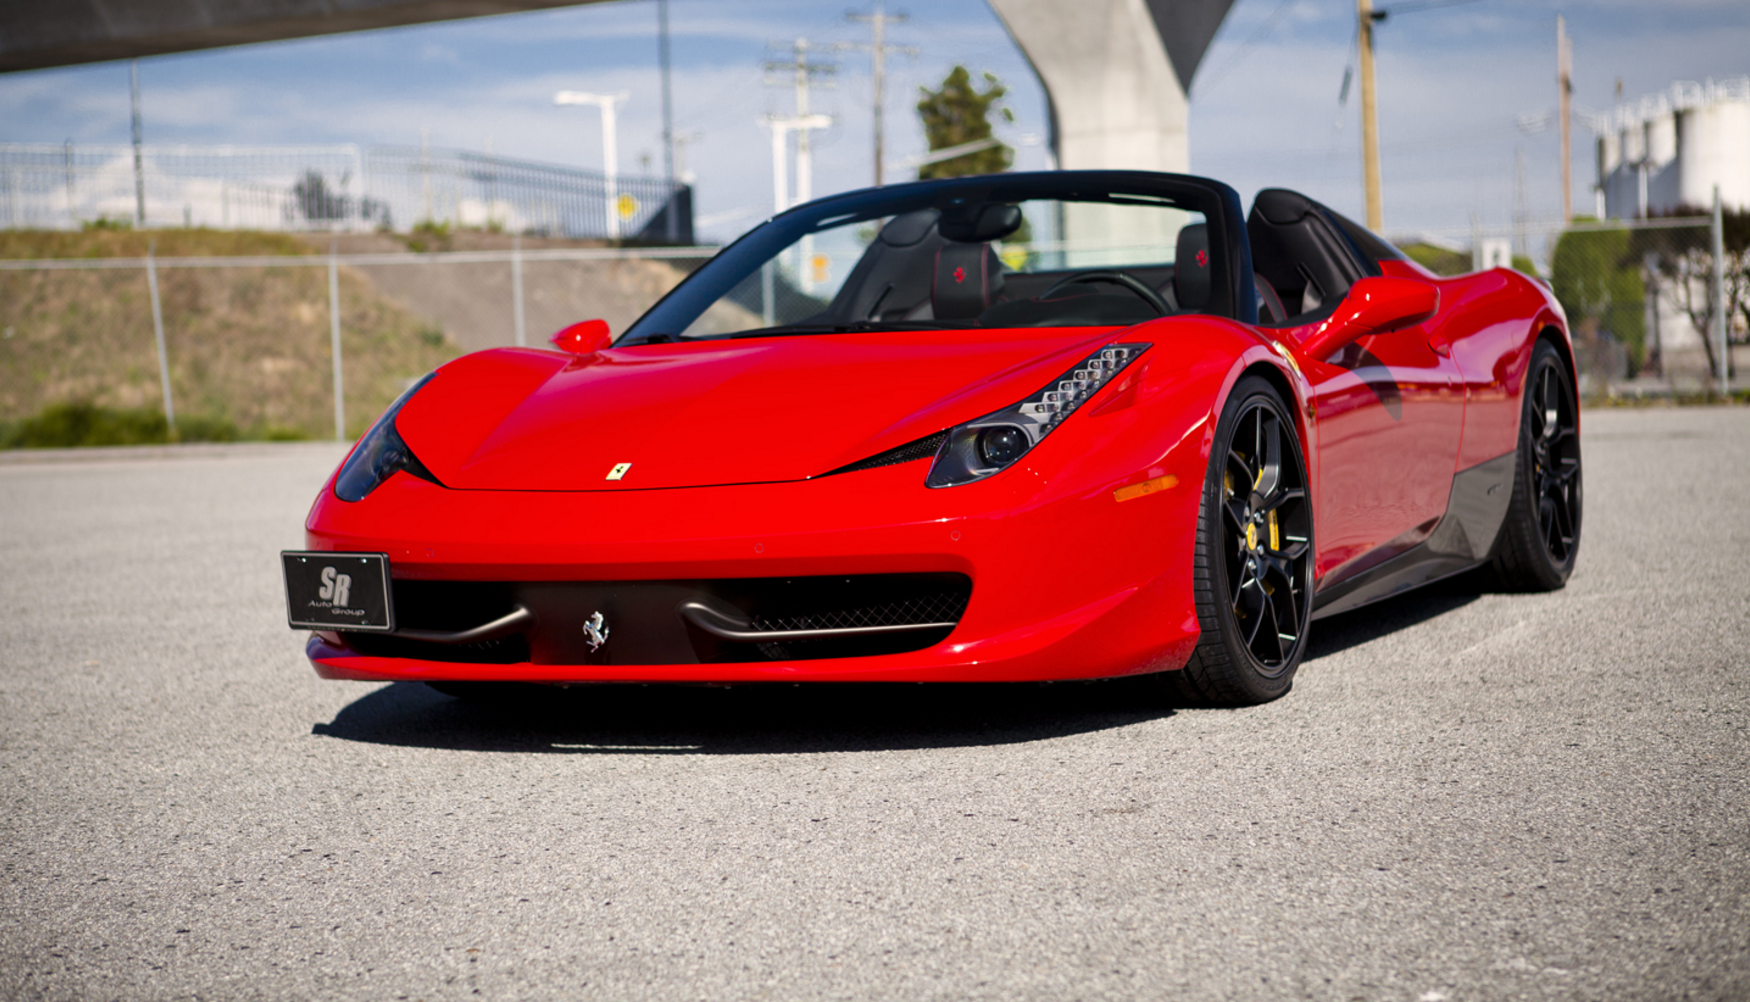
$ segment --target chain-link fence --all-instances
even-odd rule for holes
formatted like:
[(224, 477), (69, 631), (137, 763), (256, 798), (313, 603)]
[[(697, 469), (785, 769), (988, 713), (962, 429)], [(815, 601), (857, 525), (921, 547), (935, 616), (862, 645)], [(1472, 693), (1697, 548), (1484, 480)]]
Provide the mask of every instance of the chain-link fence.
[(361, 147), (353, 145), (292, 147), (76, 145), (0, 144), (0, 222), (8, 229), (71, 229), (116, 222), (143, 223), (147, 226), (284, 231), (468, 227), (553, 237), (690, 245), (694, 240), (690, 188), (661, 178), (621, 176), (469, 152), (412, 147)]
[[(707, 248), (622, 249), (474, 230), (448, 234), (286, 233), (180, 229), (0, 231), (0, 440), (22, 444), (79, 436), (73, 431), (33, 430), (120, 414), (162, 423), (139, 435), (206, 437), (352, 437), (412, 379), (462, 352), (502, 345), (535, 344), (573, 321), (600, 317), (620, 331), (714, 251)], [(1750, 214), (1723, 213), (1717, 233), (1712, 218), (1688, 216), (1630, 223), (1582, 223), (1543, 231), (1516, 245), (1512, 234), (1482, 230), (1445, 244), (1441, 236), (1403, 242), (1413, 257), (1438, 272), (1457, 273), (1508, 262), (1549, 282), (1571, 319), (1586, 396), (1718, 392), (1720, 320), (1735, 368), (1750, 357)], [(787, 299), (807, 298), (807, 287), (773, 271), (736, 292), (735, 305), (755, 317), (788, 315)], [(853, 261), (834, 259), (827, 270), (842, 273)]]
[(1664, 218), (1543, 223), (1420, 234), (1396, 240), (1414, 259), (1442, 274), (1458, 274), (1501, 263), (1537, 276), (1550, 286), (1567, 313), (1575, 342), (1582, 393), (1589, 397), (1718, 393), (1725, 386), (1720, 369), (1723, 360), (1729, 367), (1724, 377), (1737, 386), (1737, 367), (1750, 358), (1750, 213), (1721, 212), (1718, 223), (1705, 210), (1689, 209)]
[(198, 231), (67, 234), (66, 239), (102, 239), (105, 257), (0, 260), (0, 443), (35, 445), (184, 439), (355, 437), (413, 379), (465, 351), (515, 344), (543, 345), (552, 332), (581, 319), (601, 317), (619, 331), (713, 252), (708, 248), (619, 249), (550, 245), (554, 242), (474, 234), (479, 249), (426, 253), (381, 249), (390, 239), (377, 234), (301, 239), (262, 233), (243, 252), (219, 256), (194, 254), (215, 237)]

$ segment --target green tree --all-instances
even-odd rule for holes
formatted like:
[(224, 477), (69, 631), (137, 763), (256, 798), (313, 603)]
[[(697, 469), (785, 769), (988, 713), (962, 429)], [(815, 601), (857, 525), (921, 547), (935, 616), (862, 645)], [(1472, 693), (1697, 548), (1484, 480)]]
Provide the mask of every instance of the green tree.
[[(980, 90), (973, 82), (970, 72), (963, 65), (956, 65), (935, 91), (923, 87), (917, 107), (931, 152), (992, 137), (991, 112), (999, 112), (1005, 122), (1014, 122), (1013, 111), (1001, 102), (1008, 91), (992, 73), (983, 73), (984, 89)], [(919, 180), (1003, 172), (1013, 163), (1014, 150), (1005, 144), (999, 144), (944, 161), (920, 166)]]
[(1412, 242), (1399, 245), (1399, 249), (1417, 263), (1438, 275), (1445, 276), (1453, 276), (1466, 274), (1472, 271), (1472, 260), (1470, 255), (1425, 242)]
[(1601, 229), (1570, 229), (1560, 234), (1551, 257), (1551, 287), (1571, 322), (1576, 338), (1591, 339), (1605, 334), (1624, 344), (1629, 352), (1631, 371), (1637, 371), (1645, 361), (1645, 284), (1632, 245), (1631, 232), (1625, 228)]

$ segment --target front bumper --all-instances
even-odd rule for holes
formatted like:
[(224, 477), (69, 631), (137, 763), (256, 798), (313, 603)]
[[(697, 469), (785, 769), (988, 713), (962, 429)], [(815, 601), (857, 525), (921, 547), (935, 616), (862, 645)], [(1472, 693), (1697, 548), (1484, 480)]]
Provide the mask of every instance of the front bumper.
[[(580, 653), (576, 644), (533, 644), (527, 661), (488, 664), (369, 653), (342, 633), (317, 633), (306, 648), (318, 673), (327, 678), (378, 680), (582, 682), (915, 681), (1036, 681), (1111, 677), (1180, 667), (1196, 644), (1198, 629), (1191, 591), (1191, 559), (1204, 458), (1195, 446), (1124, 462), (1122, 441), (1107, 437), (1100, 456), (1078, 454), (1048, 470), (1023, 463), (986, 481), (945, 490), (923, 488), (924, 463), (913, 463), (791, 483), (611, 492), (508, 492), (451, 490), (399, 473), (359, 503), (340, 502), (325, 488), (306, 522), (309, 550), (387, 552), (395, 580), (587, 584), (868, 575), (954, 575), (971, 579), (971, 596), (951, 633), (921, 649), (864, 656), (718, 663), (624, 663)], [(1173, 490), (1114, 493), (1143, 479), (1178, 482)], [(1131, 473), (1101, 479), (1094, 467), (1128, 469)]]

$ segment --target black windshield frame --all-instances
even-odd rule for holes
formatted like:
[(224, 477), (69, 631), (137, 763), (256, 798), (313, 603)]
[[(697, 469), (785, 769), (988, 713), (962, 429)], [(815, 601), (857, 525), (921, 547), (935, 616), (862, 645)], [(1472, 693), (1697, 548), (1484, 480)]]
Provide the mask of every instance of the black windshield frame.
[(923, 209), (947, 211), (969, 204), (1000, 202), (1014, 204), (1035, 199), (1123, 203), (1130, 196), (1201, 213), (1207, 222), (1212, 263), (1212, 296), (1200, 312), (1256, 324), (1257, 311), (1255, 295), (1236, 295), (1236, 289), (1252, 290), (1252, 268), (1239, 195), (1222, 182), (1194, 176), (1136, 171), (1060, 171), (980, 175), (865, 189), (820, 199), (779, 214), (736, 240), (687, 277), (627, 329), (616, 341), (670, 341), (767, 261), (808, 234), (852, 223), (879, 220)]

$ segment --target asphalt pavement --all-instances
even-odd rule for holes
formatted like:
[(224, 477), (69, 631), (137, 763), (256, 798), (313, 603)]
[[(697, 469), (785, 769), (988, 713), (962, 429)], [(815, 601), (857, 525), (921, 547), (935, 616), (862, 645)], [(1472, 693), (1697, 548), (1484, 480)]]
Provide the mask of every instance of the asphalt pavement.
[(493, 707), (459, 703), (418, 686), (322, 682), (285, 622), (276, 550), (301, 545), (301, 519), (338, 449), (319, 444), (78, 456), (0, 466), (0, 999), (159, 999), (1321, 999), (1325, 1000), (1750, 999), (1750, 408), (1586, 412), (1586, 519), (1578, 570), (1561, 593), (1507, 596), (1446, 586), (1320, 623), (1293, 693), (1273, 704), (1239, 711), (1171, 709), (1134, 683), (1008, 686), (575, 688)]

